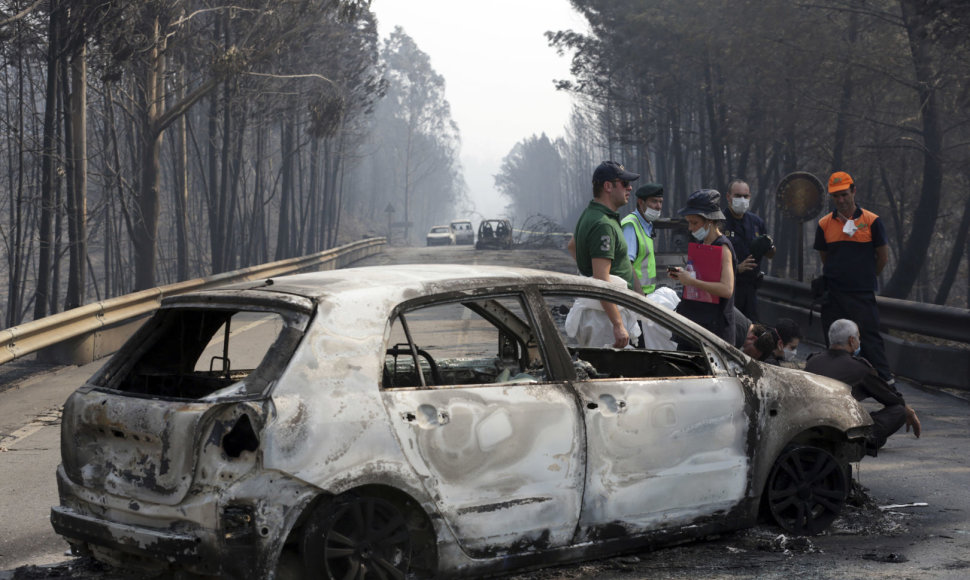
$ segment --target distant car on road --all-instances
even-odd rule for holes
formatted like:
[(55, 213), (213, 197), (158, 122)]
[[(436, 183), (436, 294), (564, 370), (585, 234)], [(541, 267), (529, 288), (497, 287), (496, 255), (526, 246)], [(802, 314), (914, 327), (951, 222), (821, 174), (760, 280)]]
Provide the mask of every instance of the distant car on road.
[[(759, 363), (688, 320), (632, 291), (590, 278), (501, 266), (422, 264), (343, 269), (248, 282), (170, 297), (106, 365), (69, 397), (63, 408), (57, 487), (61, 502), (50, 512), (54, 530), (68, 540), (74, 552), (118, 566), (252, 580), (272, 579), (281, 560), (308, 579), (472, 578), (662, 545), (753, 525), (761, 513), (792, 534), (818, 534), (839, 515), (851, 483), (849, 464), (862, 458), (871, 420), (843, 382)], [(612, 349), (613, 329), (602, 309), (604, 301), (616, 305), (632, 337), (647, 332), (652, 348)]]
[(450, 226), (446, 225), (439, 225), (431, 227), (427, 235), (427, 246), (446, 245), (455, 245), (456, 241), (456, 237), (454, 232)]
[(455, 233), (456, 244), (461, 245), (471, 245), (475, 243), (475, 235), (471, 220), (456, 220), (451, 222), (450, 226)]
[(512, 229), (510, 221), (506, 219), (488, 219), (482, 221), (479, 226), (478, 235), (478, 240), (476, 243), (476, 249), (510, 249), (513, 243), (512, 236)]

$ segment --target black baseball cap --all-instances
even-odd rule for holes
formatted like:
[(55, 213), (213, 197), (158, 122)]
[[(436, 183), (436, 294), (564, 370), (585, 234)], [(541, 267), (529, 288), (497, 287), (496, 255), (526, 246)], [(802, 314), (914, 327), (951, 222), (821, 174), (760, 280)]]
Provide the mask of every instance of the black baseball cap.
[(603, 183), (614, 180), (633, 181), (639, 179), (640, 175), (636, 173), (628, 172), (622, 165), (611, 160), (603, 162), (597, 166), (593, 173), (592, 181), (594, 184), (599, 183)]

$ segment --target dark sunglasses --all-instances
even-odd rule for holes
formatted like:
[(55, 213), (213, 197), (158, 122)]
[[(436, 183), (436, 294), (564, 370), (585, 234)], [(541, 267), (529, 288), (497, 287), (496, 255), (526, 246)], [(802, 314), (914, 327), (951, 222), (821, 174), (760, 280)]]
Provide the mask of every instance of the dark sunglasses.
[(617, 182), (618, 182), (623, 186), (621, 187), (625, 188), (629, 187), (630, 183), (629, 181), (619, 179), (615, 179), (612, 181)]

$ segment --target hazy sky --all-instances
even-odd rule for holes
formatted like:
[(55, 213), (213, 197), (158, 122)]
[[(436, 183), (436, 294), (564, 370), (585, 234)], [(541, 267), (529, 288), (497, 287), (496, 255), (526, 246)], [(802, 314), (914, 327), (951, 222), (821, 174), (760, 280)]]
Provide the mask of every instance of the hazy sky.
[(495, 190), (493, 176), (498, 173), (502, 159), (519, 140), (544, 132), (551, 138), (562, 136), (571, 108), (570, 96), (554, 90), (553, 79), (568, 79), (569, 57), (559, 57), (547, 43), (543, 32), (567, 29), (585, 30), (585, 20), (573, 11), (567, 0), (373, 0), (372, 7), (379, 21), (379, 31), (383, 39), (398, 25), (429, 55), (433, 68), (446, 79), (446, 95), (462, 137), (461, 159), (472, 199), (483, 217), (497, 217), (506, 203)]

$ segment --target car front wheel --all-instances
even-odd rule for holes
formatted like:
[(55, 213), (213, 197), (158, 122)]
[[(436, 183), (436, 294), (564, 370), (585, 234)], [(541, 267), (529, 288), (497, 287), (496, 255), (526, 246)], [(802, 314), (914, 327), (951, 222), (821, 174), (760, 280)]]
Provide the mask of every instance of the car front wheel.
[(850, 483), (847, 467), (828, 451), (818, 447), (797, 445), (786, 448), (779, 457), (770, 472), (765, 491), (767, 506), (774, 521), (787, 532), (799, 535), (814, 535), (826, 529), (839, 515), (848, 495)]
[(304, 531), (302, 550), (306, 577), (328, 580), (347, 579), (367, 580), (372, 579), (403, 579), (408, 575), (412, 556), (412, 538), (405, 516), (392, 502), (380, 498), (346, 494), (318, 507), (314, 512)]

